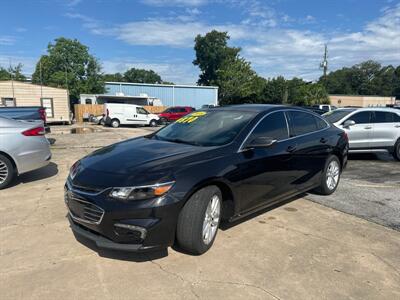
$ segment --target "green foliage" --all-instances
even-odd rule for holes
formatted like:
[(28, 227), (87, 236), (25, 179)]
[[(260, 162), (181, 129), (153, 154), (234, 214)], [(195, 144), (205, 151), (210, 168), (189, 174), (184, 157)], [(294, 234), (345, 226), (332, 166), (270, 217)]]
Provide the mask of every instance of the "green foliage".
[(399, 89), (400, 85), (400, 71), (395, 72), (399, 67), (396, 68), (390, 65), (381, 67), (383, 66), (377, 62), (369, 60), (353, 66), (349, 68), (347, 67), (341, 69), (330, 73), (327, 76), (326, 81), (321, 77), (319, 81), (320, 83), (325, 85), (327, 90), (331, 94), (343, 94), (366, 95), (395, 96), (400, 97), (400, 93)]
[(19, 63), (18, 65), (14, 67), (10, 67), (7, 69), (0, 67), (0, 80), (9, 80), (24, 81), (27, 79), (26, 78), (22, 73), (22, 69), (23, 65)]
[(77, 39), (72, 40), (61, 37), (55, 40), (55, 44), (49, 43), (47, 50), (48, 55), (42, 55), (36, 66), (35, 72), (32, 76), (33, 83), (42, 84), (55, 87), (68, 88), (71, 99), (78, 99), (81, 93), (104, 93), (104, 83), (102, 78), (100, 65), (95, 57), (90, 54), (87, 46), (83, 45)]
[(219, 86), (220, 100), (221, 104), (226, 104), (249, 103), (255, 102), (256, 103), (262, 99), (257, 98), (261, 94), (264, 87), (265, 80), (258, 76), (251, 68), (250, 63), (246, 62), (243, 58), (238, 58), (230, 63), (222, 66), (216, 73), (216, 80), (213, 82)]
[(119, 73), (111, 74), (104, 74), (102, 79), (106, 82), (131, 82), (138, 83), (159, 84), (169, 84), (173, 85), (173, 83), (162, 80), (159, 74), (152, 70), (149, 70), (132, 68), (127, 70), (124, 74)]
[(218, 71), (223, 68), (226, 68), (226, 65), (231, 63), (237, 59), (241, 48), (229, 47), (227, 43), (230, 37), (228, 36), (227, 32), (220, 32), (213, 30), (204, 36), (198, 35), (195, 39), (195, 44), (194, 49), (196, 54), (196, 58), (193, 62), (193, 64), (199, 67), (201, 71), (198, 82), (199, 85), (214, 85), (218, 80)]
[(158, 83), (158, 84), (162, 83), (162, 79), (161, 78), (157, 73), (152, 70), (148, 70), (131, 68), (124, 73), (124, 77), (125, 81), (129, 82), (146, 83), (151, 83), (153, 84)]
[(227, 43), (229, 38), (226, 32), (214, 31), (208, 33), (204, 36), (198, 35), (195, 40), (196, 58), (192, 64), (199, 66), (201, 73), (199, 77), (198, 83), (202, 85), (217, 85), (219, 89), (220, 104), (258, 103), (272, 103), (279, 104), (284, 103), (300, 105), (310, 105), (316, 103), (325, 103), (329, 102), (325, 88), (319, 84), (309, 84), (301, 79), (295, 78), (288, 80), (281, 76), (267, 80), (259, 76), (251, 67), (250, 63), (239, 56), (240, 48), (229, 47)]

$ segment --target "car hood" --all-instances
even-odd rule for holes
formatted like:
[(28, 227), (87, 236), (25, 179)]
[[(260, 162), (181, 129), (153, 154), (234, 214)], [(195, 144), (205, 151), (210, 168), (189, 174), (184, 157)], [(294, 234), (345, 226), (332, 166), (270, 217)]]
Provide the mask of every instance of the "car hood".
[(80, 162), (80, 169), (73, 179), (74, 184), (82, 186), (122, 186), (130, 182), (134, 182), (135, 184), (156, 182), (164, 179), (170, 180), (174, 170), (183, 164), (184, 159), (200, 153), (205, 152), (207, 148), (169, 142), (141, 137), (129, 140), (102, 148), (83, 158)]

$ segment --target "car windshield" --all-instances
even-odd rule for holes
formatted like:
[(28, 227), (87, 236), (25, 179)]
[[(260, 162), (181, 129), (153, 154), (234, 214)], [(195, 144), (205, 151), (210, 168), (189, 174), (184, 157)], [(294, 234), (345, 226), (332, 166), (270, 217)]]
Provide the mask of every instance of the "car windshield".
[(329, 122), (334, 123), (340, 120), (355, 110), (349, 109), (336, 109), (338, 110), (331, 111), (324, 114), (323, 115), (324, 118), (329, 121)]
[(218, 146), (230, 143), (249, 122), (256, 114), (251, 112), (233, 111), (222, 110), (218, 111), (214, 110), (212, 111), (198, 111), (185, 116), (174, 123), (162, 129), (155, 134), (153, 138), (172, 142), (189, 144), (201, 146)]

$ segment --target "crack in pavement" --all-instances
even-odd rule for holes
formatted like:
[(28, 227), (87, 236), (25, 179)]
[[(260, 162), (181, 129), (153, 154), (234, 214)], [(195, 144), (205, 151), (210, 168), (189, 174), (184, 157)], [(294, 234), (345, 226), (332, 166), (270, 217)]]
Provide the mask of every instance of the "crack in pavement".
[(282, 299), (280, 298), (264, 288), (257, 285), (243, 282), (238, 282), (226, 281), (201, 279), (197, 281), (193, 282), (184, 278), (183, 276), (179, 274), (172, 271), (167, 270), (160, 264), (152, 260), (150, 260), (150, 262), (158, 267), (159, 269), (167, 274), (171, 275), (180, 280), (184, 283), (186, 283), (190, 284), (190, 289), (192, 293), (196, 298), (200, 298), (200, 297), (193, 289), (194, 285), (199, 285), (202, 283), (212, 283), (221, 284), (236, 285), (248, 287), (257, 289), (269, 295), (275, 299), (280, 300)]

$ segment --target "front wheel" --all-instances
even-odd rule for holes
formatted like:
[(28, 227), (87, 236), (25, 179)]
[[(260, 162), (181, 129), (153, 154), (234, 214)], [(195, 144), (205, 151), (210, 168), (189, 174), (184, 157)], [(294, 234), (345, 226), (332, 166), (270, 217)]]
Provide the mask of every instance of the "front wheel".
[(394, 149), (393, 156), (396, 160), (400, 161), (400, 138), (396, 143)]
[(332, 194), (336, 190), (339, 183), (341, 172), (341, 165), (339, 160), (337, 156), (333, 155), (328, 158), (328, 159), (325, 166), (324, 171), (321, 177), (321, 181), (320, 186), (315, 189), (316, 192), (322, 195), (328, 195)]
[(177, 240), (179, 245), (185, 250), (193, 254), (203, 254), (209, 249), (210, 249), (216, 237), (220, 221), (222, 202), (222, 196), (221, 192), (217, 186), (209, 186), (201, 189), (192, 195), (183, 208), (178, 218), (177, 233)]
[(0, 190), (5, 188), (11, 183), (14, 178), (15, 174), (15, 169), (13, 165), (9, 159), (3, 155), (0, 155)]
[(157, 121), (153, 119), (149, 122), (149, 126), (152, 127), (156, 127), (157, 125)]

